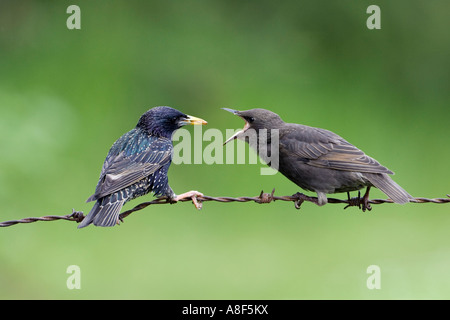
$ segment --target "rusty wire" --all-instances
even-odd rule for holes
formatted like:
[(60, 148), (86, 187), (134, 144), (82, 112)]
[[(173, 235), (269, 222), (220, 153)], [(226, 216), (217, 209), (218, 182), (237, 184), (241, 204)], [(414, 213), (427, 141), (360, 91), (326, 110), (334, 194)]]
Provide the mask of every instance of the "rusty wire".
[[(265, 193), (261, 191), (260, 195), (256, 197), (215, 197), (203, 195), (204, 196), (196, 196), (180, 199), (179, 202), (183, 202), (192, 201), (197, 209), (202, 209), (202, 203), (212, 201), (225, 203), (232, 202), (253, 202), (261, 204), (264, 203), (270, 203), (274, 201), (286, 201), (294, 202), (296, 208), (300, 209), (301, 204), (305, 201), (310, 202), (317, 203), (317, 198), (308, 196), (301, 193), (297, 193), (291, 196), (274, 196), (274, 190), (270, 193)], [(53, 215), (38, 217), (32, 217), (15, 220), (0, 222), (0, 227), (6, 227), (23, 223), (30, 223), (40, 221), (53, 221), (58, 220), (75, 221), (79, 224), (85, 217), (83, 212), (73, 210), (71, 214), (61, 216)], [(129, 210), (122, 212), (118, 218), (122, 221), (126, 217), (132, 213), (143, 209), (150, 205), (159, 204), (171, 204), (164, 198), (159, 198), (152, 201), (142, 203)], [(335, 203), (347, 204), (346, 208), (350, 206), (356, 206), (361, 208), (362, 200), (359, 196), (355, 198), (343, 199), (328, 198), (328, 203)], [(448, 193), (446, 198), (437, 198), (431, 199), (420, 197), (409, 200), (412, 203), (450, 203), (450, 196)], [(392, 199), (374, 199), (367, 201), (371, 204), (393, 203)]]

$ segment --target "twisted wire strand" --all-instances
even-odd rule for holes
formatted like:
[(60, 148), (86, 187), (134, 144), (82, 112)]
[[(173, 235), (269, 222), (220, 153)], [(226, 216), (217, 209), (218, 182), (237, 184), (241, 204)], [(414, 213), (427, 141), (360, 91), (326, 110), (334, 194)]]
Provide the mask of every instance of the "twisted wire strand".
[[(183, 202), (192, 201), (198, 210), (202, 208), (202, 203), (212, 201), (224, 203), (235, 202), (253, 202), (261, 204), (276, 201), (286, 201), (294, 202), (296, 208), (300, 209), (301, 204), (305, 201), (310, 202), (317, 203), (317, 197), (310, 197), (300, 193), (295, 194), (291, 196), (274, 196), (274, 190), (270, 193), (264, 193), (262, 190), (260, 195), (256, 197), (215, 197), (203, 195), (184, 198), (178, 201)], [(84, 213), (73, 209), (71, 214), (61, 216), (55, 215), (51, 215), (40, 217), (32, 217), (15, 220), (0, 222), (0, 227), (7, 227), (18, 224), (29, 223), (40, 221), (53, 221), (58, 220), (75, 221), (79, 223), (85, 218)], [(132, 213), (143, 209), (150, 205), (161, 204), (171, 204), (164, 198), (159, 198), (152, 201), (141, 203), (129, 210), (122, 212), (119, 217), (121, 221)], [(430, 203), (441, 204), (450, 202), (450, 196), (448, 193), (446, 198), (436, 198), (432, 199), (419, 197), (410, 200), (411, 203)], [(362, 198), (358, 197), (344, 200), (342, 199), (328, 198), (328, 203), (334, 203), (347, 204), (346, 208), (350, 206), (356, 206), (361, 207)], [(391, 199), (372, 199), (367, 202), (373, 204), (394, 203)]]

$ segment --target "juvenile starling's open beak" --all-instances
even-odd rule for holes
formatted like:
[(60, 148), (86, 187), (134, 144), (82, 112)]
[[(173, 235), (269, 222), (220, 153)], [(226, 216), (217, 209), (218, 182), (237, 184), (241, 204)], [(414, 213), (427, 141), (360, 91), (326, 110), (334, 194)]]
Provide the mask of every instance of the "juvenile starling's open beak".
[(239, 115), (239, 111), (237, 110), (226, 108), (221, 108), (224, 110), (232, 113), (236, 115)]
[(239, 135), (243, 134), (246, 131), (250, 128), (250, 124), (247, 122), (245, 118), (244, 118), (240, 115), (240, 111), (227, 108), (222, 108), (222, 109), (232, 113), (240, 117), (245, 120), (245, 124), (243, 129), (237, 132), (225, 141), (223, 145), (237, 138), (239, 138)]
[(187, 115), (187, 118), (180, 121), (180, 124), (183, 125), (206, 125), (207, 123), (206, 121), (200, 118), (198, 118), (193, 116)]

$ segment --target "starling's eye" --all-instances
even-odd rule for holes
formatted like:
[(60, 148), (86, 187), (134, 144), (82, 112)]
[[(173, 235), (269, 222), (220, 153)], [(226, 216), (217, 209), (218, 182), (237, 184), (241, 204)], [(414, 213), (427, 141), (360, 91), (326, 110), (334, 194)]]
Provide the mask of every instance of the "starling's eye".
[(247, 119), (249, 123), (255, 122), (253, 121), (256, 120), (252, 117), (248, 117)]

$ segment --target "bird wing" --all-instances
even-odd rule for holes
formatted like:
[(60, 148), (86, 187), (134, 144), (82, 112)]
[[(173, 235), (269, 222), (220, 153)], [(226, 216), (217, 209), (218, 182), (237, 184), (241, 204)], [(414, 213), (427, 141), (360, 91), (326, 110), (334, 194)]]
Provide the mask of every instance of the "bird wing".
[(374, 159), (368, 156), (362, 151), (345, 140), (333, 132), (323, 129), (299, 125), (292, 125), (280, 138), (280, 152), (284, 151), (297, 156), (302, 161), (312, 166), (347, 171), (394, 174), (393, 172), (381, 165)]
[[(171, 161), (171, 156), (173, 147), (171, 139), (149, 136), (144, 137), (133, 137), (128, 140), (124, 147), (120, 139), (113, 145), (104, 163), (95, 193), (86, 202), (93, 201), (110, 194), (114, 193), (139, 181), (153, 173)], [(121, 148), (116, 147), (121, 144)]]

